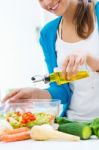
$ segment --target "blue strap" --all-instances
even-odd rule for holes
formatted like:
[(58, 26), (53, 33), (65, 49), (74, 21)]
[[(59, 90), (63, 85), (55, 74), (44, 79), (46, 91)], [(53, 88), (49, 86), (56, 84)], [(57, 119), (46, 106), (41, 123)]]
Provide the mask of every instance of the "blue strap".
[(95, 8), (96, 16), (97, 16), (98, 28), (98, 32), (99, 30), (99, 2), (97, 2)]
[(67, 104), (64, 104), (60, 106), (62, 106), (62, 107), (59, 114), (60, 117), (67, 116), (66, 113), (68, 107)]

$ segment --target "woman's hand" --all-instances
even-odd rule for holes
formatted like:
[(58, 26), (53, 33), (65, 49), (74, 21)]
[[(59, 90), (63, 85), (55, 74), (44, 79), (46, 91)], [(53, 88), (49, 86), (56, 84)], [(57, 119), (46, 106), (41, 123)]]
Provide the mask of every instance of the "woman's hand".
[(70, 80), (71, 76), (76, 76), (77, 70), (78, 72), (79, 67), (85, 63), (87, 59), (87, 55), (89, 55), (85, 52), (81, 51), (77, 51), (73, 53), (72, 53), (68, 56), (66, 57), (62, 67), (62, 72), (64, 77), (67, 77), (68, 80)]
[(21, 89), (16, 89), (11, 92), (3, 98), (2, 102), (7, 102), (5, 101), (12, 102), (24, 102), (31, 101), (31, 99), (36, 99), (34, 100), (38, 99), (36, 100), (41, 99), (51, 99), (51, 97), (47, 90), (38, 89), (34, 88), (19, 88)]

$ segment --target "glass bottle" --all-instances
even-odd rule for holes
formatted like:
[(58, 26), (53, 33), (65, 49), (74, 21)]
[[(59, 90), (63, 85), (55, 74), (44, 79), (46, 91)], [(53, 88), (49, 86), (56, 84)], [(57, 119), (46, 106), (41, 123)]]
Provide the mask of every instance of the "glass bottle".
[(89, 73), (86, 71), (81, 71), (77, 72), (76, 76), (72, 76), (70, 80), (69, 80), (65, 77), (62, 76), (62, 72), (61, 71), (57, 71), (55, 72), (54, 72), (50, 74), (42, 76), (38, 75), (32, 77), (31, 79), (34, 83), (42, 81), (45, 83), (48, 83), (55, 82), (59, 85), (71, 82), (81, 79), (88, 77), (89, 77)]

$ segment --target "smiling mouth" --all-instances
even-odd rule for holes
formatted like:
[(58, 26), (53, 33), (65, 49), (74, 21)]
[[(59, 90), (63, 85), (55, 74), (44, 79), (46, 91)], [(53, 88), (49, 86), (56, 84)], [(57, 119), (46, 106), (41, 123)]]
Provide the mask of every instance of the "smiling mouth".
[(51, 11), (55, 11), (59, 6), (60, 0), (58, 0), (58, 2), (53, 6), (49, 8)]

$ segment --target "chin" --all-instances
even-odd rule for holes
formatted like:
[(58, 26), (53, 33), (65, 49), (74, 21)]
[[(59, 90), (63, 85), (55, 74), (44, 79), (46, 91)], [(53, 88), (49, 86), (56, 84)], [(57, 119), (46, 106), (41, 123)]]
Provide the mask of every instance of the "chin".
[(55, 14), (57, 16), (63, 16), (65, 12), (63, 11), (64, 12), (60, 11), (59, 11), (52, 14)]

